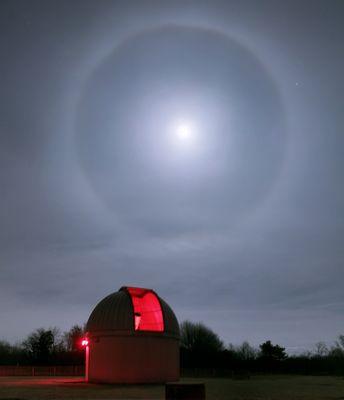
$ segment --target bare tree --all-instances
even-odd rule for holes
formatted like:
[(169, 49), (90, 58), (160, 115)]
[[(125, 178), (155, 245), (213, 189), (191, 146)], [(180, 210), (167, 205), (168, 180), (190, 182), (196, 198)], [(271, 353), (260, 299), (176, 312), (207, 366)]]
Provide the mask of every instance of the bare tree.
[(83, 327), (82, 327), (78, 325), (74, 325), (70, 330), (64, 333), (63, 337), (65, 348), (69, 351), (75, 351), (80, 350), (81, 341), (85, 333)]
[(338, 337), (338, 341), (336, 341), (336, 346), (342, 350), (344, 353), (344, 335), (339, 335)]
[(324, 342), (320, 341), (315, 344), (315, 356), (320, 357), (324, 357), (328, 355), (329, 354), (329, 350), (327, 346)]
[(255, 348), (250, 345), (247, 341), (244, 341), (237, 349), (237, 351), (239, 358), (246, 361), (255, 359), (256, 357), (257, 359), (258, 352)]
[(338, 339), (335, 343), (335, 345), (331, 347), (331, 349), (329, 353), (330, 356), (337, 358), (343, 358), (344, 356), (344, 335), (339, 335)]

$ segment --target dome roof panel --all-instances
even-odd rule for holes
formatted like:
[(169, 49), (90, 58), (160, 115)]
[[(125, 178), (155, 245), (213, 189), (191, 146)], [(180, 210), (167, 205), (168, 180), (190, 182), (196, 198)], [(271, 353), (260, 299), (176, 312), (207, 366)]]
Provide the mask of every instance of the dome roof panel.
[(133, 329), (133, 310), (130, 298), (127, 293), (121, 291), (110, 294), (98, 303), (92, 312), (88, 320), (86, 327), (89, 332), (101, 331), (108, 330), (129, 331)]

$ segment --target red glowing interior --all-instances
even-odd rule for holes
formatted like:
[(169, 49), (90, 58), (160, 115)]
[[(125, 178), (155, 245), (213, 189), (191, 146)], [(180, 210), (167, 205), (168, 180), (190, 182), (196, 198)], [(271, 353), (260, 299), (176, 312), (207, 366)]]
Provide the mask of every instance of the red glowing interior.
[(148, 289), (128, 287), (126, 288), (129, 293), (131, 297), (134, 310), (134, 322), (135, 330), (142, 331), (156, 331), (160, 332), (164, 331), (164, 325), (163, 316), (160, 303), (155, 293)]
[(83, 339), (82, 338), (81, 345), (84, 347), (88, 346), (89, 342), (87, 338)]

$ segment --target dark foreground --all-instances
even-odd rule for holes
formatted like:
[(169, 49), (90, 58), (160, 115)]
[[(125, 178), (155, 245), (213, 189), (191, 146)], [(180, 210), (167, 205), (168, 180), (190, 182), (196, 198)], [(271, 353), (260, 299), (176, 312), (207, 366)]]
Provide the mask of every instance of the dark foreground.
[[(206, 400), (213, 400), (296, 400), (344, 400), (344, 379), (340, 377), (308, 376), (254, 376), (247, 380), (218, 379), (214, 378), (198, 379), (183, 379), (183, 381), (202, 382), (206, 383)], [(0, 377), (0, 400), (5, 399), (164, 399), (164, 387), (160, 385), (136, 385), (132, 386), (118, 385), (106, 385), (90, 384), (83, 382), (82, 378), (74, 377)]]

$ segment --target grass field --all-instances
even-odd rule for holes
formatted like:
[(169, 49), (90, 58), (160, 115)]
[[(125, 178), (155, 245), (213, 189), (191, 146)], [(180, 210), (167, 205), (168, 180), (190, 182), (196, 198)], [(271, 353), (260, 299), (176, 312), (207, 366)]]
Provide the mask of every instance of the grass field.
[[(204, 379), (184, 379), (183, 382), (204, 382), (206, 386), (206, 400), (213, 400), (321, 400), (344, 400), (344, 379), (339, 377), (332, 377), (292, 376), (283, 375), (279, 376), (254, 376), (247, 380), (218, 379), (214, 378)], [(105, 399), (164, 399), (164, 387), (160, 385), (108, 385), (88, 384), (83, 382), (82, 378), (54, 377), (0, 377), (0, 399)]]

